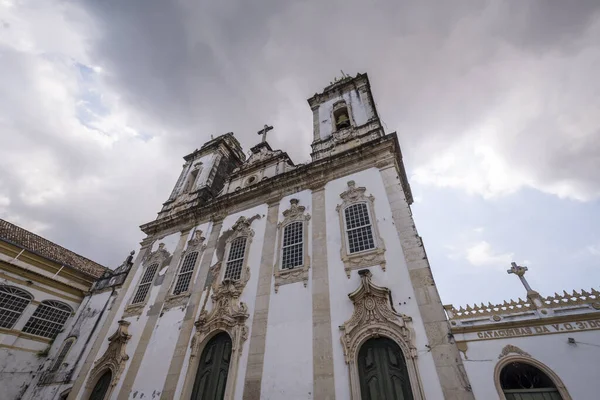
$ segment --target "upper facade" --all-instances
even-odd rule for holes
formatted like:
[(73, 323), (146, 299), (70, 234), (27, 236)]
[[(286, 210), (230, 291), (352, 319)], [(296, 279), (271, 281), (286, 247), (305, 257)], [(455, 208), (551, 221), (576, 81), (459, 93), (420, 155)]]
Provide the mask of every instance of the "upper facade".
[(359, 74), (354, 77), (346, 76), (334, 82), (307, 100), (313, 112), (313, 122), (312, 163), (296, 165), (283, 150), (273, 150), (263, 135), (263, 140), (250, 149), (250, 155), (247, 159), (240, 144), (231, 132), (214, 138), (184, 158), (183, 169), (168, 199), (164, 204), (156, 220), (142, 226), (142, 230), (149, 235), (173, 228), (191, 220), (209, 220), (213, 215), (234, 210), (246, 202), (271, 197), (284, 196), (289, 189), (299, 190), (305, 182), (311, 186), (322, 184), (330, 178), (331, 162), (335, 161), (338, 167), (348, 162), (362, 168), (361, 161), (367, 160), (376, 152), (380, 152), (383, 147), (388, 147), (387, 159), (381, 159), (382, 164), (393, 158), (400, 172), (399, 177), (408, 202), (412, 204), (412, 196), (406, 175), (396, 133), (385, 134), (376, 110), (367, 74)]

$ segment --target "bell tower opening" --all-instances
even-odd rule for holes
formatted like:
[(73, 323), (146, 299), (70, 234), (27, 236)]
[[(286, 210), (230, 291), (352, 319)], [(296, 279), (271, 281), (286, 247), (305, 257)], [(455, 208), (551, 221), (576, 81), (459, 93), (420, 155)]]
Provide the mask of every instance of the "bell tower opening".
[(339, 102), (334, 106), (333, 119), (335, 122), (335, 130), (337, 131), (351, 126), (348, 110), (347, 106), (346, 106), (345, 102)]

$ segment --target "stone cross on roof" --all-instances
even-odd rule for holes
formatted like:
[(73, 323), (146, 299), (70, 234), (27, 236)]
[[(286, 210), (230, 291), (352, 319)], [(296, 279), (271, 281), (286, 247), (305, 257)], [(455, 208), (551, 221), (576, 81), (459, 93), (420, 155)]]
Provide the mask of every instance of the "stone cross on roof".
[(532, 291), (531, 287), (530, 286), (524, 276), (526, 271), (528, 270), (528, 268), (524, 266), (518, 266), (515, 262), (511, 262), (511, 269), (507, 270), (508, 275), (509, 274), (513, 274), (517, 275), (526, 289), (528, 293)]
[(267, 141), (266, 140), (267, 132), (273, 129), (273, 126), (268, 126), (266, 123), (263, 128), (261, 130), (257, 132), (258, 135), (262, 135), (262, 141), (263, 143)]

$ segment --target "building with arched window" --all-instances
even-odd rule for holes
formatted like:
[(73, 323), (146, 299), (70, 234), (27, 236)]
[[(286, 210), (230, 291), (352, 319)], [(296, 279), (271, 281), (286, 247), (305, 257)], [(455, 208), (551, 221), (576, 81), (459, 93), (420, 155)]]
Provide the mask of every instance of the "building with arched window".
[[(284, 150), (273, 150), (267, 140), (268, 124), (258, 132), (262, 139), (246, 155), (233, 133), (216, 136), (184, 158), (183, 169), (155, 219), (141, 226), (145, 236), (138, 251), (114, 271), (98, 271), (77, 303), (58, 298), (41, 298), (28, 286), (0, 289), (5, 329), (19, 331), (14, 336), (47, 344), (55, 338), (40, 369), (22, 392), (22, 399), (117, 400), (135, 399), (232, 400), (288, 399), (389, 400), (593, 399), (600, 390), (600, 383), (593, 377), (597, 358), (593, 351), (600, 327), (598, 291), (543, 297), (529, 289), (526, 301), (463, 308), (443, 307), (411, 210), (412, 196), (397, 134), (384, 131), (366, 73), (336, 80), (308, 100), (313, 117), (310, 163), (295, 164)], [(512, 271), (524, 279), (522, 268), (515, 265)]]

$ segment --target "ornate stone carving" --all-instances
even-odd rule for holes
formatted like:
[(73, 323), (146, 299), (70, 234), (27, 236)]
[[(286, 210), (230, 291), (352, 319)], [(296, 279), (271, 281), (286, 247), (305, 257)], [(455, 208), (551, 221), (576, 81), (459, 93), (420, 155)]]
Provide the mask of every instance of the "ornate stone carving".
[[(298, 282), (303, 282), (305, 288), (307, 285), (309, 276), (310, 260), (307, 249), (308, 243), (308, 222), (312, 216), (305, 214), (306, 207), (299, 205), (299, 199), (290, 199), (290, 208), (282, 212), (284, 219), (277, 225), (278, 231), (277, 261), (274, 267), (274, 287), (276, 294), (281, 285), (290, 284)], [(301, 222), (303, 225), (303, 240), (302, 244), (303, 264), (290, 269), (281, 269), (283, 242), (283, 238), (285, 227), (294, 222)]]
[(118, 323), (118, 327), (114, 334), (108, 338), (109, 345), (103, 356), (97, 360), (91, 372), (88, 381), (88, 387), (92, 387), (104, 372), (108, 369), (110, 369), (112, 374), (111, 387), (114, 387), (119, 380), (120, 376), (124, 369), (125, 364), (129, 357), (125, 352), (127, 343), (132, 336), (128, 333), (128, 327), (131, 323), (121, 319)]
[(208, 312), (203, 308), (198, 319), (195, 323), (196, 331), (191, 343), (190, 367), (186, 382), (193, 382), (197, 364), (204, 346), (216, 332), (226, 332), (232, 338), (232, 351), (226, 388), (225, 399), (232, 399), (234, 395), (235, 384), (239, 360), (243, 345), (248, 337), (248, 328), (246, 324), (249, 314), (246, 304), (239, 299), (242, 289), (236, 286), (235, 282), (224, 280), (216, 289), (212, 295), (212, 309)]
[[(335, 208), (339, 215), (340, 227), (342, 235), (342, 244), (340, 252), (346, 273), (349, 279), (352, 270), (364, 268), (379, 265), (385, 271), (386, 266), (385, 251), (385, 244), (380, 236), (374, 206), (375, 197), (365, 195), (366, 187), (356, 187), (355, 181), (349, 181), (347, 190), (340, 194), (343, 202)], [(352, 254), (348, 252), (347, 233), (346, 235), (344, 211), (347, 207), (360, 203), (365, 203), (368, 209), (375, 248)]]
[(498, 358), (499, 359), (501, 359), (512, 353), (518, 354), (525, 357), (530, 357), (532, 356), (528, 353), (522, 350), (518, 347), (510, 344), (507, 344), (502, 350)]
[(368, 338), (386, 337), (396, 342), (401, 349), (405, 359), (415, 400), (423, 399), (421, 382), (418, 375), (416, 362), (417, 352), (414, 342), (414, 334), (411, 327), (412, 319), (405, 315), (397, 313), (393, 308), (390, 299), (390, 290), (384, 287), (380, 287), (372, 283), (372, 273), (368, 270), (360, 270), (359, 274), (361, 279), (361, 284), (358, 289), (348, 295), (354, 306), (354, 311), (352, 317), (339, 327), (342, 333), (340, 338), (346, 362), (350, 369), (350, 376), (352, 395), (353, 399), (360, 399), (360, 387), (357, 366), (357, 359), (360, 347)]

